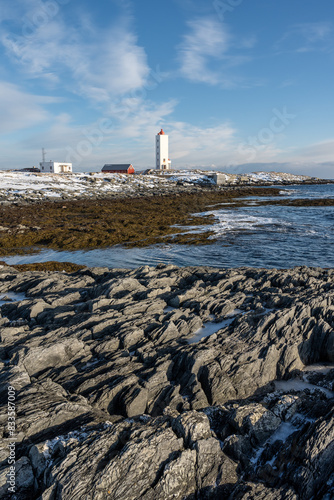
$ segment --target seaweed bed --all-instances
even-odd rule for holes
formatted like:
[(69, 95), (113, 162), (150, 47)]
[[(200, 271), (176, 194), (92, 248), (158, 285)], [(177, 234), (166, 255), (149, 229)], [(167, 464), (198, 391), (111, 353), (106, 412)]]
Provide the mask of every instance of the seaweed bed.
[[(222, 201), (233, 201), (233, 208), (244, 204), (243, 198), (250, 196), (277, 196), (280, 189), (266, 188), (240, 187), (221, 190), (204, 190), (200, 193), (178, 194), (171, 196), (140, 197), (128, 199), (82, 200), (47, 202), (24, 205), (4, 205), (0, 207), (0, 255), (23, 254), (35, 252), (44, 248), (51, 248), (57, 250), (76, 250), (107, 247), (120, 244), (132, 247), (141, 247), (159, 243), (203, 244), (214, 243), (214, 239), (207, 239), (214, 234), (209, 227), (213, 222), (213, 216), (194, 215), (206, 210), (209, 205), (211, 210)], [(198, 233), (180, 233), (180, 226), (193, 226), (196, 225), (208, 225), (208, 231)]]
[(47, 272), (48, 271), (53, 272), (57, 272), (74, 273), (86, 267), (85, 265), (81, 265), (69, 262), (65, 262), (51, 261), (35, 263), (25, 264), (8, 265), (5, 261), (0, 261), (0, 265), (4, 265), (15, 269), (20, 272), (35, 271)]

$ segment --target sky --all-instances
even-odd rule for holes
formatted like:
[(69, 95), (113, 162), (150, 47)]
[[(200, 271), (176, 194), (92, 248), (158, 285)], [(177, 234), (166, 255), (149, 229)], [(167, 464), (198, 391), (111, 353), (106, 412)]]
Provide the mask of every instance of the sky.
[(169, 155), (174, 169), (195, 168), (214, 169), (234, 173), (262, 170), (274, 170), (334, 179), (334, 70), (334, 0), (186, 0), (153, 1), (107, 0), (96, 2), (84, 0), (0, 0), (0, 169), (24, 168), (38, 165), (42, 158), (41, 150), (45, 147), (47, 160), (73, 162), (73, 171), (99, 171), (105, 163), (132, 163), (137, 171), (155, 167), (155, 136), (162, 127), (169, 138)]

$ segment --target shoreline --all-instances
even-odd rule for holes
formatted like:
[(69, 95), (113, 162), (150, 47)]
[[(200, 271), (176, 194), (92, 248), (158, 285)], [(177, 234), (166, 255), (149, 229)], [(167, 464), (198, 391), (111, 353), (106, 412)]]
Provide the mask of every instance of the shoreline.
[(261, 189), (266, 188), (279, 189), (279, 187), (311, 185), (330, 185), (334, 184), (334, 180), (319, 180), (315, 181), (304, 181), (258, 182), (254, 183), (244, 182), (232, 185), (228, 184), (219, 185), (203, 183), (193, 183), (185, 181), (168, 182), (169, 185), (158, 186), (157, 190), (142, 186), (138, 189), (126, 192), (119, 191), (103, 193), (96, 190), (86, 193), (68, 193), (64, 192), (56, 196), (47, 194), (40, 191), (37, 196), (25, 192), (17, 193), (12, 196), (4, 195), (0, 193), (0, 207), (36, 205), (49, 202), (60, 203), (71, 201), (78, 201), (82, 200), (89, 201), (100, 201), (107, 200), (124, 201), (136, 199), (147, 198), (175, 196), (180, 196), (189, 194), (214, 193), (226, 193), (232, 191), (243, 189)]
[[(35, 254), (44, 250), (59, 251), (86, 251), (121, 247), (129, 249), (134, 248), (148, 248), (158, 244), (196, 245), (214, 245), (220, 237), (213, 227), (216, 220), (213, 211), (223, 207), (233, 211), (251, 206), (322, 207), (334, 206), (334, 198), (284, 198), (279, 186), (261, 187), (257, 186), (223, 187), (219, 188), (192, 186), (187, 192), (162, 194), (154, 191), (152, 196), (135, 196), (131, 198), (124, 195), (113, 198), (102, 196), (98, 199), (47, 200), (23, 204), (0, 205), (0, 259), (17, 255)], [(257, 197), (256, 201), (247, 201), (251, 197)]]
[[(279, 188), (252, 187), (244, 186), (214, 190), (204, 188), (199, 191), (164, 195), (158, 194), (152, 197), (142, 196), (143, 197), (90, 200), (45, 201), (36, 204), (0, 206), (1, 229), (0, 234), (0, 256), (6, 256), (16, 254), (32, 253), (38, 249), (50, 248), (56, 250), (83, 250), (125, 244), (129, 247), (139, 247), (162, 243), (208, 244), (216, 240), (207, 238), (214, 235), (210, 228), (214, 217), (200, 215), (208, 206), (231, 201), (234, 208), (243, 203), (242, 199), (251, 196), (279, 196)], [(201, 233), (181, 233), (180, 228), (192, 225), (208, 225), (208, 230)]]
[[(0, 223), (0, 258), (13, 263), (38, 262), (38, 253), (43, 252), (42, 260), (54, 261), (63, 260), (88, 265), (100, 265), (93, 255), (82, 262), (80, 257), (72, 256), (71, 252), (83, 253), (106, 250), (107, 265), (121, 265), (134, 267), (143, 264), (156, 264), (160, 261), (149, 251), (157, 246), (162, 249), (162, 262), (172, 262), (168, 257), (168, 246), (172, 245), (172, 252), (181, 254), (179, 259), (173, 261), (178, 265), (188, 265), (185, 256), (188, 247), (191, 254), (196, 251), (210, 266), (210, 262), (204, 255), (211, 255), (215, 258), (215, 243), (232, 246), (233, 240), (224, 242), (216, 224), (215, 210), (224, 209), (227, 219), (239, 210), (246, 216), (249, 208), (276, 211), (276, 207), (334, 207), (334, 198), (315, 198), (316, 190), (310, 198), (297, 198), (299, 192), (303, 193), (308, 191), (296, 188), (293, 196), (285, 196), (280, 187), (252, 187), (248, 186), (216, 188), (195, 186), (195, 192), (191, 186), (191, 192), (162, 195), (157, 192), (153, 197), (139, 196), (132, 198), (123, 197), (115, 199), (105, 198), (94, 200), (75, 199), (69, 201), (55, 200), (23, 205), (0, 206), (0, 219), (6, 223)], [(227, 248), (227, 266), (236, 267), (246, 264), (257, 266), (256, 258), (250, 262), (243, 259), (241, 250), (237, 264), (233, 264), (231, 251)], [(134, 265), (132, 265), (127, 257), (123, 263), (118, 254), (123, 248), (130, 257), (133, 248)], [(305, 262), (296, 258), (291, 261), (292, 266), (303, 263), (314, 266), (314, 261)], [(272, 268), (268, 254), (265, 262), (258, 264)], [(52, 262), (46, 267), (50, 270), (57, 269), (58, 264)], [(319, 261), (319, 265), (327, 266), (332, 263), (325, 260)], [(282, 269), (287, 266), (281, 261), (276, 265)], [(26, 260), (19, 259), (19, 255), (28, 255)], [(198, 262), (192, 256), (190, 263), (194, 264)], [(216, 258), (212, 265), (219, 265)], [(29, 258), (33, 253), (35, 258)]]
[[(334, 179), (321, 179), (284, 173), (270, 172), (259, 172), (251, 174), (231, 174), (196, 170), (190, 171), (174, 171), (169, 174), (163, 174), (153, 171), (149, 174), (124, 175), (120, 174), (105, 174), (97, 172), (86, 173), (58, 174), (39, 173), (39, 174), (5, 171), (0, 171), (0, 206), (12, 204), (27, 205), (44, 201), (52, 201), (85, 200), (116, 199), (143, 197), (168, 196), (174, 194), (198, 193), (208, 191), (218, 191), (243, 187), (272, 187), (302, 185), (315, 185), (334, 184)], [(214, 180), (214, 174), (220, 174), (220, 185), (216, 184)]]
[[(69, 496), (80, 483), (80, 496), (96, 498), (125, 498), (169, 499), (172, 490), (178, 499), (204, 494), (233, 500), (259, 496), (271, 498), (311, 498), (316, 492), (320, 499), (333, 492), (331, 477), (334, 442), (333, 435), (334, 358), (332, 348), (331, 303), (334, 298), (334, 269), (298, 267), (286, 270), (245, 268), (221, 269), (200, 266), (180, 267), (161, 264), (155, 267), (145, 266), (135, 269), (85, 268), (72, 273), (32, 271), (19, 271), (7, 266), (0, 266), (1, 328), (1, 376), (16, 392), (16, 470), (25, 472), (24, 479), (18, 473), (16, 486), (22, 500), (51, 496), (57, 490)], [(1, 450), (2, 473), (6, 473), (6, 450)], [(301, 467), (305, 472), (303, 481), (293, 473)]]

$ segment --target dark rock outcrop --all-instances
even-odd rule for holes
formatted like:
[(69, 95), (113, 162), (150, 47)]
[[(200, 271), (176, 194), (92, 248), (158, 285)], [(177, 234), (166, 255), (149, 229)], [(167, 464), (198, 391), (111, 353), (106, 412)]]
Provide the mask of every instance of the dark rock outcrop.
[[(0, 267), (0, 296), (2, 300), (0, 322), (0, 400), (3, 410), (1, 420), (3, 444), (0, 450), (0, 490), (2, 498), (11, 498), (8, 488), (10, 429), (7, 416), (8, 386), (15, 389), (15, 452), (16, 494), (18, 499), (156, 499), (267, 498), (328, 500), (334, 493), (334, 422), (333, 414), (334, 356), (334, 271), (304, 267), (287, 270), (240, 269), (224, 270), (205, 267), (180, 268), (170, 265), (159, 265), (155, 268), (145, 266), (135, 270), (83, 269), (71, 274), (39, 271), (21, 273), (6, 266)], [(216, 332), (206, 336), (207, 323), (217, 325)]]

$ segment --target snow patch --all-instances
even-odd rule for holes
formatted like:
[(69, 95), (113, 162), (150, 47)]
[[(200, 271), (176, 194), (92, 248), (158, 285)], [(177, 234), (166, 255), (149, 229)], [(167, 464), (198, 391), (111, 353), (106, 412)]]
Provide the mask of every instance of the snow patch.
[(199, 342), (200, 340), (209, 336), (228, 326), (234, 321), (234, 317), (231, 318), (227, 319), (226, 319), (220, 322), (210, 322), (204, 323), (202, 327), (196, 331), (190, 339), (188, 339), (188, 343), (191, 344)]
[(47, 466), (50, 466), (52, 463), (52, 454), (55, 447), (57, 443), (61, 443), (64, 447), (71, 442), (81, 442), (89, 435), (82, 427), (82, 431), (73, 431), (65, 435), (58, 436), (51, 440), (46, 441), (43, 448), (42, 452), (44, 456), (47, 461)]

